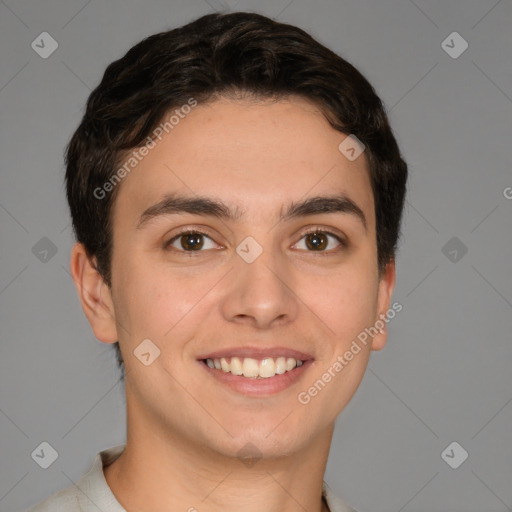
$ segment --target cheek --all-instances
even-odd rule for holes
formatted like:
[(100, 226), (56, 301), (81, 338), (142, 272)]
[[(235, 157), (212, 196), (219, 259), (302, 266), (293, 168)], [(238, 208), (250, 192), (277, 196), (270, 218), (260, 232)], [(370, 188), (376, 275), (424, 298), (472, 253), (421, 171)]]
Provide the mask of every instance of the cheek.
[(349, 342), (374, 321), (376, 312), (377, 285), (372, 276), (368, 274), (368, 269), (364, 272), (357, 272), (351, 269), (351, 271), (341, 272), (315, 281), (314, 289), (309, 284), (310, 290), (306, 295), (308, 304), (324, 323), (337, 343), (344, 344)]
[(313, 376), (305, 385), (297, 396), (298, 403), (308, 411), (308, 417), (313, 423), (332, 422), (350, 401), (360, 384), (365, 372), (370, 352), (369, 345), (359, 341), (358, 336), (374, 323), (376, 311), (376, 286), (368, 274), (346, 273), (347, 274), (334, 276), (326, 281), (325, 288), (316, 292), (314, 296), (310, 296), (308, 304), (322, 321), (322, 329), (327, 335), (322, 341), (322, 346)]
[(211, 290), (219, 279), (218, 275), (214, 273), (198, 276), (185, 275), (175, 272), (168, 272), (154, 265), (144, 271), (142, 265), (136, 270), (134, 266), (128, 277), (123, 280), (122, 299), (125, 322), (131, 327), (129, 337), (132, 344), (140, 343), (141, 339), (149, 338), (162, 350), (168, 350), (171, 345), (168, 341), (173, 340), (172, 349), (178, 351), (180, 343), (175, 340), (186, 340), (193, 337), (206, 313), (205, 308), (212, 307), (210, 298)]

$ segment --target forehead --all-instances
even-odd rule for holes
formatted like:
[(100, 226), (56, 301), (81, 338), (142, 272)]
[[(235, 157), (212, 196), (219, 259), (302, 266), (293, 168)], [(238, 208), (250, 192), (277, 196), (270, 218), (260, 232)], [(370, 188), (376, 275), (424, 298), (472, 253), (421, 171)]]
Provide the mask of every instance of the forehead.
[(308, 197), (330, 194), (343, 194), (355, 201), (365, 213), (370, 229), (374, 224), (373, 198), (365, 154), (352, 161), (348, 160), (337, 147), (348, 136), (331, 127), (315, 105), (301, 98), (292, 98), (288, 100), (235, 100), (223, 98), (210, 103), (198, 105), (185, 115), (156, 141), (157, 145), (146, 154), (123, 180), (114, 208), (114, 225), (120, 214), (133, 224), (136, 216), (171, 193), (217, 197), (232, 205), (240, 214), (255, 217), (282, 214), (282, 205)]

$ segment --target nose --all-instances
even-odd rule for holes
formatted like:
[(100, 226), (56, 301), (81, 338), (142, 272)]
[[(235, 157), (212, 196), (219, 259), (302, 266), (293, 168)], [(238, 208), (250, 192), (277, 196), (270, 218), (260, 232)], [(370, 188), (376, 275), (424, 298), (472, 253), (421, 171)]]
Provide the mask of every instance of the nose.
[(227, 287), (227, 291), (221, 305), (222, 313), (227, 321), (250, 325), (259, 329), (267, 329), (275, 325), (282, 326), (294, 321), (298, 313), (300, 301), (294, 289), (293, 276), (289, 266), (284, 259), (266, 247), (261, 254), (252, 262), (236, 253), (234, 260), (234, 269), (230, 274), (231, 284)]

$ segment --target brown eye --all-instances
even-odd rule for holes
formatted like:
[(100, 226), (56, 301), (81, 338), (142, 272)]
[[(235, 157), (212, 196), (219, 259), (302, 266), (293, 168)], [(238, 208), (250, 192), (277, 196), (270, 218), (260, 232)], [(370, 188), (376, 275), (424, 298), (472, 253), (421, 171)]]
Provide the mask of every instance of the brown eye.
[[(216, 248), (216, 245), (210, 237), (204, 233), (196, 231), (187, 231), (179, 234), (172, 238), (165, 244), (165, 248), (170, 248), (175, 251), (180, 252), (203, 252), (204, 249)], [(210, 247), (205, 246), (205, 241), (211, 243)]]
[(310, 252), (329, 252), (334, 251), (337, 247), (332, 247), (331, 249), (327, 249), (328, 245), (334, 243), (330, 240), (333, 240), (338, 243), (338, 247), (346, 247), (347, 243), (338, 236), (332, 233), (316, 229), (316, 230), (304, 233), (301, 240), (305, 240), (305, 247), (297, 247)]
[(315, 249), (322, 250), (328, 245), (327, 236), (323, 233), (311, 233), (306, 236), (306, 244), (310, 249), (317, 250)]
[(182, 248), (186, 250), (198, 250), (202, 248), (204, 244), (201, 234), (186, 234), (180, 236)]

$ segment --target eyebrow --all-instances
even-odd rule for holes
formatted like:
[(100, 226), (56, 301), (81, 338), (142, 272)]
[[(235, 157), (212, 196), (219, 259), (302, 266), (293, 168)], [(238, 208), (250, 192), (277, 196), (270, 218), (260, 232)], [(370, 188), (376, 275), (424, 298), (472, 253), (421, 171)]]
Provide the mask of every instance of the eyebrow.
[[(193, 197), (176, 194), (166, 195), (163, 200), (149, 207), (140, 216), (135, 228), (140, 229), (149, 221), (159, 216), (184, 213), (215, 217), (223, 220), (234, 221), (240, 220), (244, 213), (240, 208), (231, 209), (226, 203), (218, 199), (202, 196)], [(289, 204), (284, 213), (281, 213), (280, 221), (285, 221), (297, 218), (325, 213), (346, 213), (353, 216), (361, 222), (367, 232), (367, 222), (363, 211), (353, 200), (344, 195), (330, 195), (311, 197), (299, 202), (293, 202)]]

